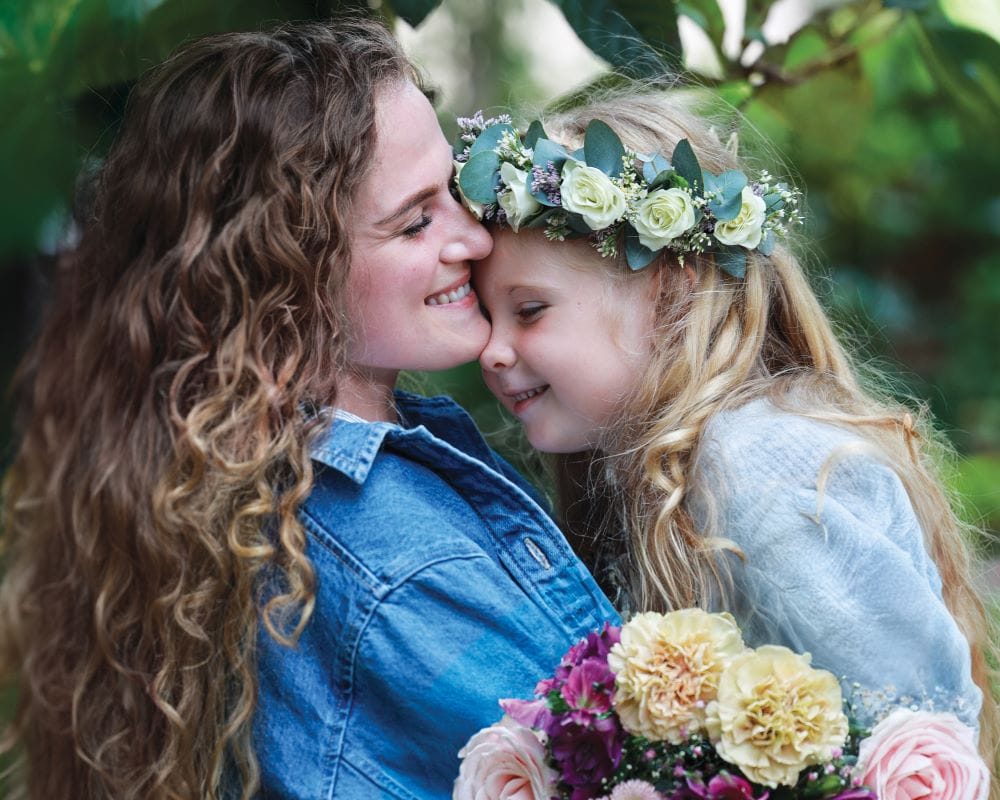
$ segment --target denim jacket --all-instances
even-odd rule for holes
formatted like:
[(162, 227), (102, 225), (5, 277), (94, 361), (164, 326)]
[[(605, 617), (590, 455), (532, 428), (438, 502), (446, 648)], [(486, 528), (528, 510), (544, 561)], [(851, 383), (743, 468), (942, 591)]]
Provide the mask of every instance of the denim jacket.
[(315, 610), (296, 647), (285, 648), (263, 633), (258, 648), (259, 704), (254, 726), (255, 745), (262, 771), (262, 798), (449, 798), (459, 764), (457, 753), (474, 732), (500, 719), (499, 697), (531, 697), (535, 682), (551, 673), (568, 646), (607, 620), (618, 622), (618, 616), (521, 478), (486, 445), (469, 417), (449, 399), (398, 395), (401, 424), (337, 419), (311, 452), (318, 471), (314, 488), (301, 510), (317, 579)]

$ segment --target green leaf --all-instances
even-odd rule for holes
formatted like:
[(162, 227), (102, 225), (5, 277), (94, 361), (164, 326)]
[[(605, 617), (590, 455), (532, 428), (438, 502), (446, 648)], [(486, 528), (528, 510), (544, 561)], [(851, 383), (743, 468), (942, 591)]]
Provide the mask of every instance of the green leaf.
[(390, 4), (395, 13), (413, 27), (416, 27), (440, 4), (441, 0), (391, 0)]
[(587, 165), (599, 169), (611, 178), (621, 175), (623, 166), (622, 159), (625, 154), (625, 150), (619, 138), (609, 126), (600, 120), (595, 119), (590, 121), (585, 132), (584, 150)]
[(569, 157), (564, 148), (548, 139), (539, 139), (535, 144), (532, 161), (533, 165), (547, 168), (548, 163), (552, 162), (556, 170), (560, 170), (562, 166)]
[(651, 184), (660, 179), (664, 173), (669, 173), (673, 171), (673, 168), (668, 160), (659, 153), (653, 155), (651, 159), (643, 163), (643, 176), (647, 183)]
[(775, 237), (772, 230), (766, 230), (757, 248), (760, 253), (766, 256), (770, 256), (773, 252), (775, 244)]
[(916, 10), (918, 11), (927, 9), (930, 5), (930, 0), (883, 0), (883, 6), (886, 8), (896, 8), (908, 10)]
[(638, 233), (630, 226), (626, 227), (625, 244), (625, 251), (627, 264), (633, 271), (637, 271), (649, 265), (656, 258), (657, 253), (643, 245), (639, 240)]
[(488, 151), (493, 151), (498, 145), (501, 139), (507, 131), (517, 134), (510, 124), (502, 123), (489, 126), (483, 131), (472, 145), (469, 152), (470, 158), (478, 154)]
[(549, 139), (541, 123), (539, 120), (534, 120), (529, 126), (525, 138), (525, 145), (529, 148), (534, 148), (539, 139)]
[(722, 12), (717, 0), (680, 0), (677, 5), (678, 13), (689, 18), (705, 31), (716, 46), (717, 51), (721, 52), (721, 47), (726, 25)]
[(742, 192), (747, 183), (747, 178), (741, 171), (729, 170), (717, 176), (710, 172), (703, 172), (706, 193), (715, 193), (714, 197), (708, 203), (709, 207), (716, 219), (723, 222), (734, 219), (738, 214), (742, 205)]
[(722, 248), (713, 252), (716, 265), (725, 272), (735, 278), (740, 279), (745, 278), (747, 262), (745, 251), (738, 246)]
[(553, 0), (553, 4), (560, 8), (569, 23), (584, 44), (600, 57), (634, 76), (662, 76), (665, 67), (679, 68), (681, 64), (681, 47), (677, 24), (677, 8), (672, 0)]
[(671, 159), (674, 168), (679, 176), (685, 179), (695, 195), (699, 197), (703, 196), (703, 172), (692, 148), (687, 139), (681, 139), (676, 146)]
[[(764, 195), (763, 199), (765, 203), (765, 213), (770, 214), (785, 207), (785, 202), (780, 192), (776, 191)], [(787, 189), (786, 184), (778, 184), (779, 189)]]
[(499, 157), (494, 151), (485, 151), (472, 156), (463, 168), (459, 176), (459, 185), (463, 193), (470, 201), (487, 204), (496, 202), (496, 196), (500, 183), (499, 172), (500, 162)]

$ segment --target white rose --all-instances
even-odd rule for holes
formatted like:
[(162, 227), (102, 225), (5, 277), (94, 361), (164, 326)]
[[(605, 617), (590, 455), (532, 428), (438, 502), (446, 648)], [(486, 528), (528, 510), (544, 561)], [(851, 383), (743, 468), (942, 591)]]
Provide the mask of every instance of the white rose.
[(633, 224), (639, 236), (640, 243), (651, 250), (659, 250), (695, 225), (695, 208), (688, 193), (678, 188), (655, 190), (646, 197), (638, 208), (637, 216)]
[(546, 748), (535, 732), (518, 724), (505, 716), (500, 722), (475, 734), (458, 754), (462, 760), (459, 775), (454, 784), (452, 800), (503, 800), (507, 798), (524, 798), (528, 800), (546, 800), (557, 795), (558, 774), (548, 765)]
[(454, 161), (455, 176), (454, 181), (455, 185), (463, 203), (477, 219), (482, 220), (484, 212), (484, 208), (483, 204), (469, 200), (461, 189), (459, 179), (461, 172), (464, 167), (466, 162)]
[(562, 167), (560, 188), (563, 208), (571, 212), (580, 214), (589, 228), (595, 231), (605, 229), (624, 216), (626, 209), (626, 199), (622, 190), (613, 183), (607, 175), (597, 168), (587, 166), (581, 162), (570, 159)]
[(526, 219), (540, 209), (541, 205), (530, 193), (527, 186), (528, 173), (517, 168), (512, 164), (506, 162), (501, 165), (500, 174), (503, 181), (510, 190), (500, 195), (499, 204), (506, 213), (508, 221), (512, 229), (516, 232)]
[(737, 216), (729, 221), (716, 223), (714, 234), (716, 239), (725, 245), (740, 245), (748, 249), (756, 249), (762, 238), (762, 228), (766, 214), (766, 208), (764, 200), (753, 193), (750, 187), (744, 187), (741, 195), (742, 203), (741, 208)]

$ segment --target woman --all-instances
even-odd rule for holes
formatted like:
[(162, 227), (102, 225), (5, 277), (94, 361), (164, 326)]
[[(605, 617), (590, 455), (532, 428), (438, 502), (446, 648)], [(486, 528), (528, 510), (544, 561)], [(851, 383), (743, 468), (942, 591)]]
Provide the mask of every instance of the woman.
[(144, 78), (131, 97), (122, 131), (101, 173), (97, 202), (80, 244), (57, 278), (51, 311), (21, 371), (20, 446), (6, 482), (4, 526), (10, 546), (0, 617), (0, 662), (4, 676), (18, 675), (19, 707), (8, 741), (24, 744), (28, 797), (141, 798), (251, 796), (261, 787), (266, 797), (440, 797), (449, 794), (460, 745), (474, 730), (500, 716), (494, 698), (522, 694), (571, 642), (614, 612), (518, 478), (486, 446), (466, 416), (449, 401), (393, 395), (398, 370), (447, 368), (476, 357), (490, 333), (469, 285), (469, 260), (488, 254), (490, 238), (451, 196), (452, 157), (413, 71), (386, 30), (369, 21), (209, 37), (186, 46)]

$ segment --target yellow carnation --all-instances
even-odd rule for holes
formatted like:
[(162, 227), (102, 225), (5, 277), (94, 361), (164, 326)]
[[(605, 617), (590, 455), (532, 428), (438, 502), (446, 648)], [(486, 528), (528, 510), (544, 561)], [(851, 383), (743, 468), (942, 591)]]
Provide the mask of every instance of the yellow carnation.
[(848, 731), (848, 721), (843, 712), (840, 686), (834, 674), (810, 667), (810, 654), (799, 655), (781, 646), (763, 646), (754, 651), (750, 649), (733, 660), (719, 682), (717, 698), (707, 708), (707, 724), (710, 737), (721, 757), (740, 768), (753, 781), (773, 788), (779, 785), (793, 785), (802, 769), (809, 765), (830, 759), (834, 749), (844, 744)]
[(739, 628), (729, 613), (710, 614), (699, 609), (687, 609), (663, 614), (651, 612), (637, 615), (621, 629), (621, 641), (612, 648), (607, 662), (616, 675), (615, 709), (625, 729), (654, 741), (683, 742), (688, 735), (704, 728), (706, 706), (715, 696), (721, 674), (732, 658), (744, 650)]

